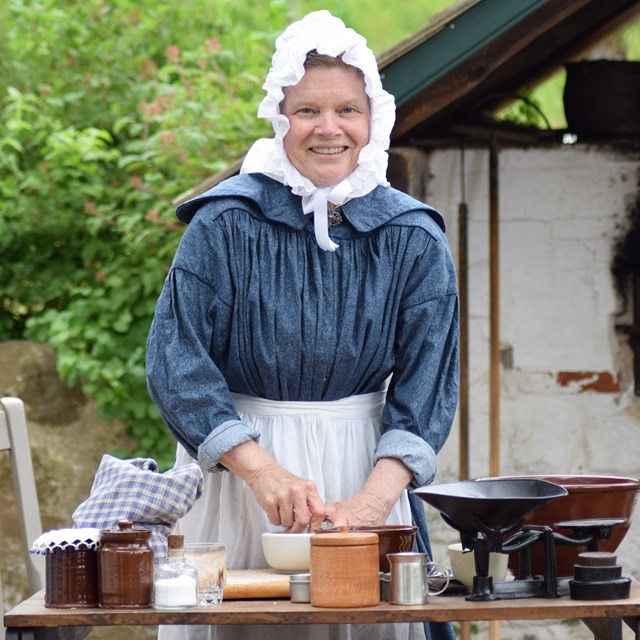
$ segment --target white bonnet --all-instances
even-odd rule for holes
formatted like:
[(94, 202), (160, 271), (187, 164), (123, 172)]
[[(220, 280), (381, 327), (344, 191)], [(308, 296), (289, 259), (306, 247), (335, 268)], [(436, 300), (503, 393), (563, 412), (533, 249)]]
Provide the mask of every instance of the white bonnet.
[(391, 132), (395, 119), (395, 102), (393, 96), (383, 89), (378, 70), (375, 56), (366, 43), (366, 39), (325, 10), (310, 13), (300, 20), (291, 24), (276, 40), (272, 64), (263, 87), (267, 94), (259, 106), (258, 116), (270, 120), (274, 128), (275, 138), (258, 140), (250, 149), (241, 168), (242, 173), (262, 172), (291, 187), (294, 194), (305, 197), (305, 212), (310, 212), (308, 199), (318, 192), (319, 188), (297, 171), (288, 159), (284, 148), (283, 139), (289, 128), (288, 118), (280, 113), (280, 105), (284, 97), (283, 88), (297, 84), (304, 75), (304, 63), (308, 52), (314, 50), (321, 54), (337, 57), (341, 55), (344, 62), (361, 70), (364, 76), (365, 88), (371, 107), (371, 126), (369, 143), (361, 150), (357, 167), (340, 185), (339, 194), (342, 202), (336, 202), (336, 192), (331, 193), (334, 204), (341, 204), (348, 199), (364, 195), (379, 185), (387, 186), (386, 173)]

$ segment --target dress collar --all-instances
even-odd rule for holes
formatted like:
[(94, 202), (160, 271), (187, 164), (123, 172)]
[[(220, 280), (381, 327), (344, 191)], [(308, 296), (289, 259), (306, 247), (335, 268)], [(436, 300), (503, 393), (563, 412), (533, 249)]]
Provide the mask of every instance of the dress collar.
[[(286, 225), (293, 229), (302, 230), (309, 222), (310, 216), (302, 213), (301, 197), (293, 194), (291, 188), (262, 174), (242, 174), (224, 181), (212, 189), (179, 206), (176, 213), (180, 220), (186, 223), (191, 221), (199, 208), (206, 202), (224, 200), (226, 205), (220, 209), (220, 213), (234, 207), (246, 208), (249, 200), (253, 210), (258, 210), (263, 217), (273, 222)], [(436, 210), (408, 195), (391, 187), (378, 186), (366, 195), (351, 199), (340, 207), (343, 216), (358, 233), (369, 233), (406, 213), (422, 211), (430, 215), (444, 232), (444, 222), (442, 217)]]

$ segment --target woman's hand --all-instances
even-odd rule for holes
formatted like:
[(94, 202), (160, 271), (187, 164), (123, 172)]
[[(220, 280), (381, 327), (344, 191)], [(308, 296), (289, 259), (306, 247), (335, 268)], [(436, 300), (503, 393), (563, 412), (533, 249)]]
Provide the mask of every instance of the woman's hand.
[(327, 516), (335, 526), (347, 525), (376, 526), (384, 524), (388, 515), (388, 511), (384, 502), (377, 496), (363, 491), (345, 500), (339, 501), (330, 505)]
[(251, 489), (271, 524), (286, 527), (288, 532), (299, 532), (306, 531), (311, 523), (324, 520), (327, 512), (327, 507), (319, 496), (315, 484), (309, 480), (296, 476), (277, 464), (256, 442), (252, 441), (236, 447), (222, 456), (219, 461), (229, 470), (243, 479)]
[(334, 526), (348, 525), (353, 526), (375, 526), (384, 524), (392, 508), (412, 478), (412, 473), (400, 460), (392, 458), (384, 458), (379, 460), (360, 492), (349, 498), (329, 505), (326, 517), (331, 520)]

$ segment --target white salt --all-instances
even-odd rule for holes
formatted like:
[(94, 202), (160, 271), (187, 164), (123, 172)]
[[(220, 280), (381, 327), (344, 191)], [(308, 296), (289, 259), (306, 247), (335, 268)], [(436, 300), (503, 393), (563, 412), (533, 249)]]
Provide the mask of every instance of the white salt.
[(169, 578), (161, 578), (154, 582), (154, 607), (158, 609), (178, 609), (182, 608), (193, 607), (197, 605), (196, 581), (192, 576), (185, 575)]

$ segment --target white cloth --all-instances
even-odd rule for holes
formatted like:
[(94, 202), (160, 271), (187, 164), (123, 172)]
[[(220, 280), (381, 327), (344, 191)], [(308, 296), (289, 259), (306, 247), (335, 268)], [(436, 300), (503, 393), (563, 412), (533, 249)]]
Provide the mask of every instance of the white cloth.
[(71, 548), (78, 550), (81, 546), (89, 550), (98, 549), (101, 545), (101, 534), (100, 529), (94, 528), (64, 528), (66, 529), (51, 530), (40, 535), (32, 544), (29, 552), (33, 554), (44, 555), (49, 552), (56, 550), (64, 550)]
[[(275, 139), (259, 139), (250, 149), (242, 164), (241, 173), (263, 173), (292, 188), (293, 193), (306, 199), (303, 206), (318, 192), (313, 201), (316, 239), (322, 249), (332, 251), (338, 246), (330, 240), (322, 223), (315, 220), (326, 213), (328, 191), (332, 191), (330, 201), (339, 207), (348, 199), (367, 194), (379, 185), (388, 186), (386, 174), (391, 131), (395, 121), (395, 99), (383, 89), (375, 56), (366, 43), (366, 39), (325, 10), (313, 12), (288, 27), (277, 39), (271, 67), (263, 87), (267, 93), (258, 110), (258, 117), (269, 119), (274, 127)], [(287, 157), (283, 140), (289, 128), (288, 118), (280, 112), (280, 105), (284, 97), (283, 87), (296, 85), (304, 75), (304, 64), (307, 53), (312, 50), (334, 57), (341, 56), (345, 63), (361, 70), (364, 75), (365, 89), (370, 101), (371, 114), (370, 142), (361, 150), (356, 169), (340, 183), (327, 189), (320, 189), (298, 171)], [(306, 206), (304, 213), (311, 213)]]
[[(360, 490), (373, 467), (373, 455), (380, 436), (380, 425), (385, 393), (380, 392), (355, 396), (332, 402), (279, 402), (231, 394), (242, 421), (255, 427), (261, 433), (259, 443), (286, 469), (315, 483), (323, 501), (332, 502), (349, 497)], [(205, 473), (205, 487), (201, 498), (178, 524), (178, 531), (185, 536), (185, 541), (221, 541), (227, 545), (227, 567), (234, 569), (268, 567), (262, 551), (261, 532), (281, 530), (269, 524), (251, 491), (242, 480), (228, 472)], [(406, 640), (424, 640), (423, 624), (344, 625), (255, 625), (160, 627), (160, 640)], [(393, 508), (387, 524), (412, 524), (408, 498), (405, 492)], [(176, 466), (193, 462), (185, 450), (179, 445)]]

